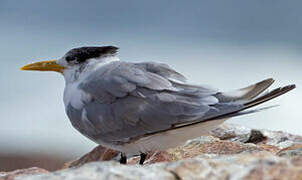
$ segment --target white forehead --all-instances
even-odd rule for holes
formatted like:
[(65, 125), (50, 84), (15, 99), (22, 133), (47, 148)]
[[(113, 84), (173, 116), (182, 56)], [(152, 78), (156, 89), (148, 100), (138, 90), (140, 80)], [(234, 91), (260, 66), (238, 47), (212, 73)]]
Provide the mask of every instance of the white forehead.
[(66, 55), (65, 54), (62, 58), (58, 59), (57, 58), (57, 62), (56, 60), (57, 64), (61, 65), (62, 66), (67, 67), (68, 65), (68, 63), (65, 58)]

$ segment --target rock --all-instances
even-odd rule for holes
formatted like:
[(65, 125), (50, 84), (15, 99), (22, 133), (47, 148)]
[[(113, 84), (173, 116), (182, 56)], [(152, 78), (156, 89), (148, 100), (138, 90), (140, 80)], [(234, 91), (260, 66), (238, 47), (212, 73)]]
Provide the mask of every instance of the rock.
[(107, 161), (111, 160), (115, 158), (119, 155), (119, 152), (111, 149), (106, 148), (102, 146), (98, 146), (90, 152), (85, 155), (79, 159), (72, 162), (69, 162), (64, 165), (63, 169), (75, 167), (80, 166), (84, 164), (89, 162), (102, 161)]
[(176, 162), (162, 163), (158, 163), (151, 165), (142, 166), (134, 165), (120, 165), (115, 162), (108, 162), (90, 163), (80, 167), (56, 172), (55, 173), (45, 174), (21, 178), (25, 180), (52, 180), (89, 179), (107, 180), (116, 179), (155, 179), (159, 180), (164, 179), (172, 180), (185, 179), (302, 179), (302, 164), (295, 164), (297, 160), (294, 160), (278, 157), (268, 152), (259, 152), (257, 153), (249, 154), (221, 155), (201, 155), (191, 159), (180, 160)]
[(259, 152), (261, 153), (249, 154), (228, 155), (216, 156), (218, 155), (212, 156), (203, 155), (193, 159), (187, 160), (182, 160), (175, 163), (165, 163), (158, 166), (169, 171), (173, 171), (180, 179), (282, 179), (283, 176), (285, 180), (286, 179), (298, 179), (302, 177), (302, 166), (297, 166), (287, 159), (281, 158), (276, 157), (270, 153), (264, 152)]
[(224, 124), (217, 129), (211, 132), (211, 136), (204, 136), (188, 141), (184, 146), (163, 151), (157, 152), (151, 152), (148, 156), (144, 166), (138, 166), (139, 157), (129, 158), (127, 166), (121, 165), (116, 161), (119, 159), (119, 152), (99, 146), (89, 153), (81, 158), (65, 165), (66, 169), (52, 173), (32, 176), (21, 177), (25, 179), (41, 180), (56, 179), (60, 180), (71, 179), (169, 179), (268, 179), (302, 179), (302, 137), (279, 131), (273, 131), (252, 129), (232, 124)]
[(33, 167), (35, 168), (23, 169), (17, 170), (10, 172), (0, 172), (0, 180), (12, 180), (17, 177), (20, 176), (24, 177), (24, 176), (28, 175), (41, 174), (47, 173), (49, 172), (45, 170), (40, 168), (37, 168)]
[(53, 173), (28, 177), (16, 178), (16, 180), (57, 180), (74, 180), (72, 179), (79, 180), (107, 180), (138, 179), (144, 179), (149, 180), (160, 179), (173, 180), (175, 175), (163, 169), (158, 168), (154, 169), (150, 168), (145, 168), (135, 165), (130, 166), (122, 165), (116, 162), (103, 162), (95, 163), (97, 162), (86, 164), (77, 168), (74, 168), (63, 170)]
[(243, 143), (247, 142), (250, 138), (252, 129), (245, 127), (237, 125), (231, 124), (225, 124), (227, 123), (223, 124), (216, 129), (210, 132), (212, 133), (209, 133), (213, 136), (218, 138), (222, 140), (239, 141)]
[(293, 145), (289, 147), (283, 149), (278, 152), (278, 155), (281, 156), (293, 157), (296, 156), (302, 156), (302, 144), (296, 144), (294, 145)]
[(281, 149), (289, 147), (296, 144), (302, 144), (302, 136), (292, 134), (280, 131), (260, 130), (247, 128), (239, 125), (229, 124), (225, 123), (216, 129), (211, 132), (211, 135), (218, 138), (222, 140), (239, 141), (245, 143), (264, 144), (279, 148)]
[(264, 136), (268, 137), (268, 138), (265, 143), (271, 145), (278, 147), (281, 149), (289, 147), (296, 144), (302, 144), (302, 136), (296, 135), (292, 135), (292, 134), (280, 131), (273, 131), (265, 130), (261, 130)]

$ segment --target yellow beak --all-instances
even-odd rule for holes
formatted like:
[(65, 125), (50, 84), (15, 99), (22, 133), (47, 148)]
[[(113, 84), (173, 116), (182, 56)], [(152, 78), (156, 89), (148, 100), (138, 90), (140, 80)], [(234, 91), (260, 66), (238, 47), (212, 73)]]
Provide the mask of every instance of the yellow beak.
[(49, 61), (44, 61), (31, 64), (29, 64), (21, 68), (21, 70), (34, 71), (53, 71), (62, 73), (65, 68), (65, 67), (62, 66), (56, 63), (56, 60), (53, 60)]

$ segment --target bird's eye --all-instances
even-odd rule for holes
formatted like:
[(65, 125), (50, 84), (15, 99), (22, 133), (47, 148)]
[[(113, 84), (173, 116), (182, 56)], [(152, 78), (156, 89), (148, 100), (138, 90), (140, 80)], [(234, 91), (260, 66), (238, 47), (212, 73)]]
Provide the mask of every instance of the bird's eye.
[(75, 61), (77, 59), (73, 56), (67, 56), (66, 59), (67, 62)]

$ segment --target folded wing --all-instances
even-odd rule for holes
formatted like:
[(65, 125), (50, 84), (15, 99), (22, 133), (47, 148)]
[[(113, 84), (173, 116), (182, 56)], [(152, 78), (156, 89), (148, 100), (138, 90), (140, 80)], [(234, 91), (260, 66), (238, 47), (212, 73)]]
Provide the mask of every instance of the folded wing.
[(78, 126), (80, 131), (90, 138), (96, 141), (98, 137), (104, 141), (110, 143), (124, 143), (129, 141), (130, 139), (179, 127), (193, 123), (200, 122), (234, 112), (238, 112), (245, 108), (245, 103), (251, 101), (260, 94), (272, 84), (273, 80), (269, 79), (243, 89), (241, 89), (234, 93), (221, 93), (216, 90), (205, 86), (199, 86), (187, 84), (184, 76), (165, 65), (156, 63), (137, 63), (115, 62), (107, 65), (101, 68), (89, 76), (86, 81), (79, 85), (82, 90), (90, 94), (92, 98), (90, 102), (87, 102), (81, 112), (77, 112), (76, 110), (69, 106), (67, 112), (74, 124), (79, 122), (87, 124)]

